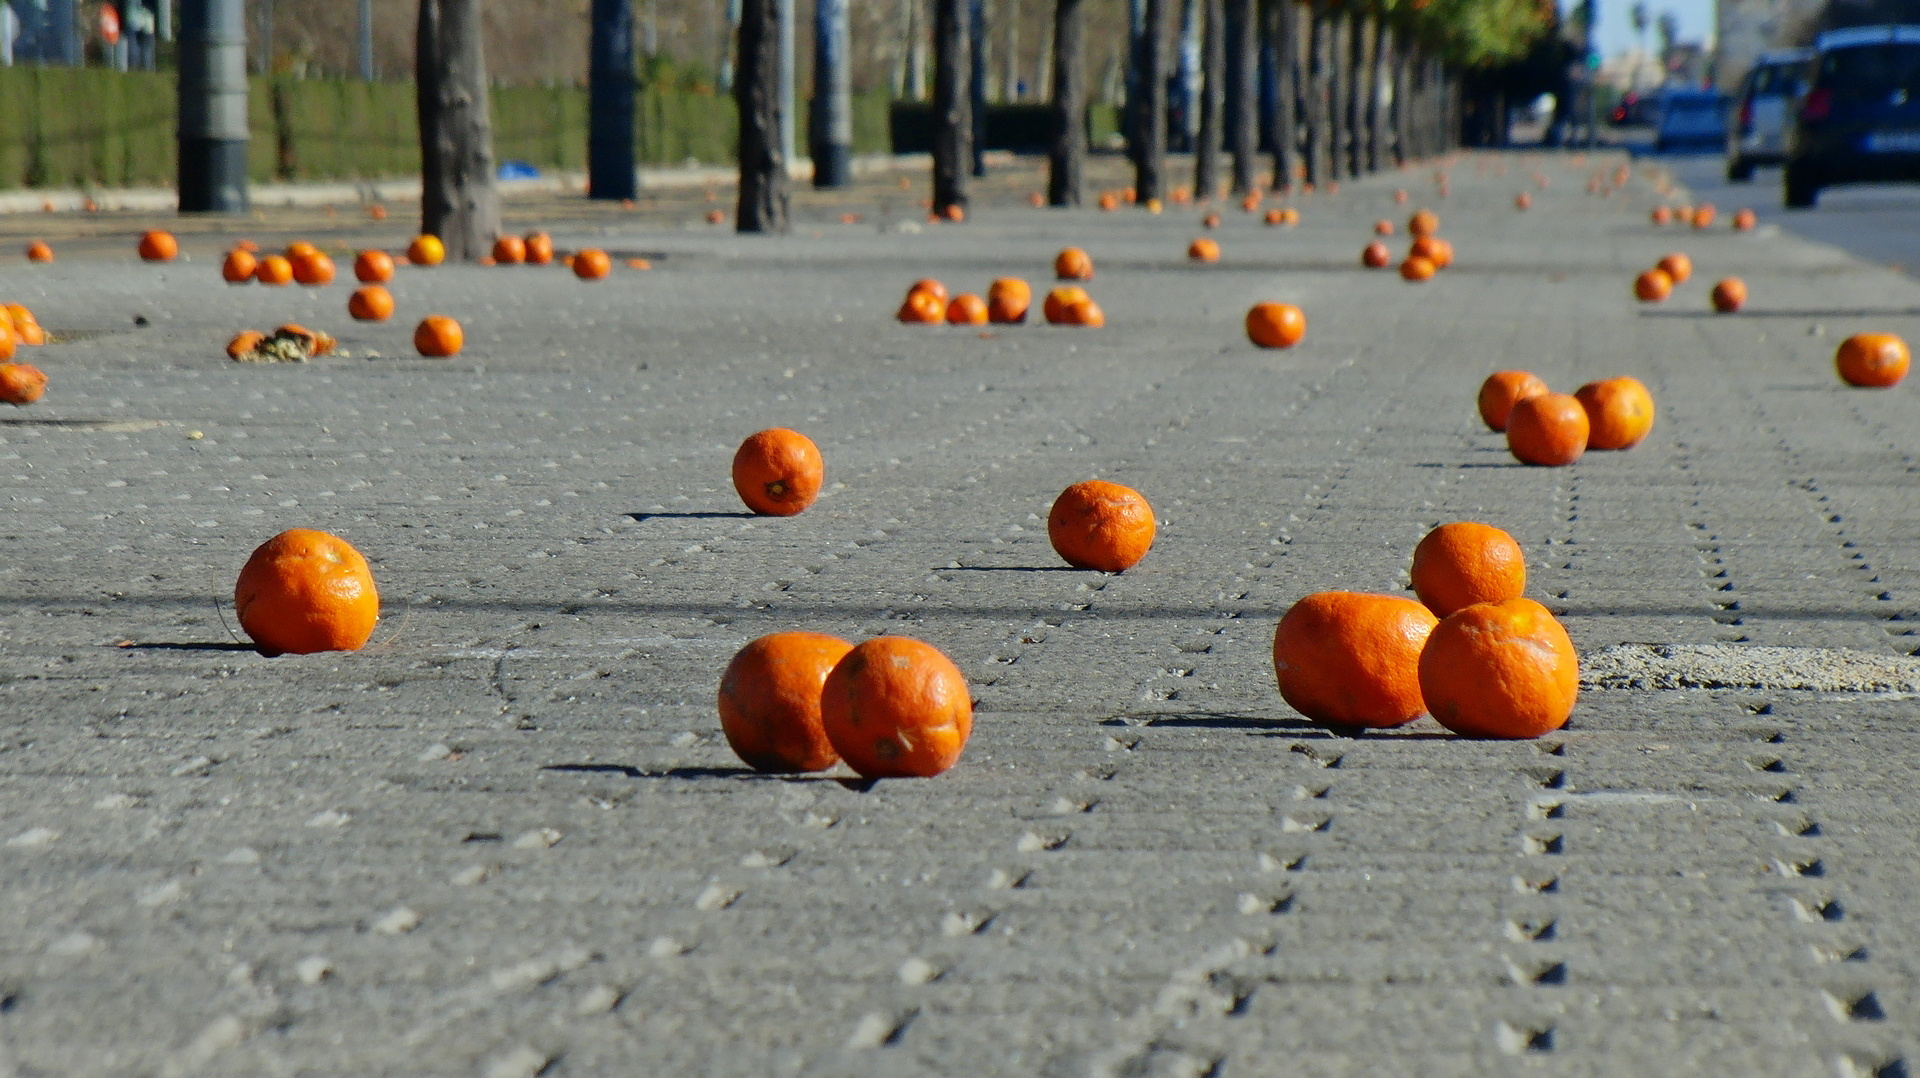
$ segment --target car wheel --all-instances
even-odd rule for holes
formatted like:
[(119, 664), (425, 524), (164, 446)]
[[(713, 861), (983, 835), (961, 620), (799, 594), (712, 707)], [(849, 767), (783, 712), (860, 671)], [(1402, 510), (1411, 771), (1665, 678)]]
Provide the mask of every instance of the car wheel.
[(1726, 172), (1728, 182), (1749, 182), (1753, 180), (1755, 170), (1753, 164), (1739, 158), (1734, 158), (1729, 161)]
[(1784, 172), (1783, 201), (1787, 208), (1810, 208), (1816, 205), (1819, 188), (1805, 168), (1789, 164)]

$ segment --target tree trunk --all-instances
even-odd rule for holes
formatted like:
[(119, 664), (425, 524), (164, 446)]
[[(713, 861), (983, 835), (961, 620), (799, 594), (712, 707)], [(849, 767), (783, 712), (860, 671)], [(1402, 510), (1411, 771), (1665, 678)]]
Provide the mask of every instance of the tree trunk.
[(1331, 24), (1325, 0), (1319, 0), (1311, 9), (1311, 49), (1309, 62), (1305, 64), (1307, 77), (1306, 108), (1307, 132), (1306, 148), (1307, 182), (1322, 187), (1331, 177), (1331, 148), (1329, 79), (1332, 53)]
[(592, 7), (592, 31), (590, 44), (588, 162), (590, 199), (618, 201), (636, 197), (634, 141), (634, 90), (633, 21), (629, 0), (594, 0)]
[(1393, 73), (1393, 98), (1392, 121), (1394, 133), (1393, 154), (1396, 165), (1404, 165), (1415, 159), (1412, 145), (1410, 117), (1413, 103), (1413, 91), (1411, 75), (1413, 44), (1396, 42)]
[(1328, 76), (1331, 157), (1327, 178), (1335, 182), (1347, 175), (1351, 149), (1352, 133), (1349, 125), (1351, 86), (1350, 16), (1344, 4), (1329, 13), (1330, 49)]
[(1164, 198), (1166, 154), (1166, 33), (1167, 19), (1166, 0), (1145, 0), (1143, 38), (1141, 54), (1142, 66), (1139, 72), (1141, 108), (1136, 129), (1140, 150), (1135, 157), (1135, 195), (1141, 204)]
[(813, 91), (810, 131), (810, 151), (814, 167), (813, 183), (816, 188), (836, 188), (850, 186), (853, 133), (848, 15), (849, 0), (816, 0), (815, 17)]
[(480, 0), (420, 0), (416, 49), (417, 112), (422, 155), (422, 232), (440, 237), (450, 258), (475, 261), (489, 254), (500, 225), (483, 48)]
[(780, 98), (780, 0), (744, 0), (739, 34), (735, 94), (739, 123), (738, 147), (739, 177), (736, 228), (741, 233), (784, 233), (790, 230), (788, 164), (782, 148), (783, 119)]
[(988, 65), (988, 48), (986, 6), (985, 0), (968, 0), (969, 79), (968, 88), (970, 127), (970, 158), (968, 166), (972, 176), (985, 176), (984, 154), (986, 138)]
[(935, 0), (934, 25), (935, 70), (934, 74), (933, 211), (944, 216), (951, 206), (967, 207), (967, 179), (972, 170), (971, 59), (966, 0)]
[(1258, 150), (1257, 124), (1259, 109), (1256, 92), (1257, 0), (1224, 0), (1221, 38), (1224, 60), (1222, 73), (1224, 136), (1225, 148), (1232, 158), (1231, 188), (1234, 194), (1250, 193), (1255, 189), (1255, 160)]
[(1363, 12), (1355, 16), (1353, 25), (1354, 45), (1354, 82), (1353, 111), (1350, 123), (1354, 139), (1351, 172), (1357, 177), (1372, 172), (1374, 155), (1371, 118), (1376, 97), (1375, 58), (1377, 24), (1370, 14)]
[(1226, 57), (1226, 43), (1224, 22), (1225, 0), (1205, 0), (1202, 18), (1204, 23), (1201, 62), (1201, 89), (1198, 105), (1199, 121), (1195, 168), (1194, 189), (1196, 200), (1209, 201), (1219, 196), (1221, 189), (1221, 125), (1224, 97), (1222, 82)]
[(1386, 124), (1391, 97), (1389, 80), (1392, 62), (1393, 42), (1391, 29), (1376, 18), (1373, 22), (1374, 34), (1374, 47), (1369, 72), (1370, 86), (1368, 118), (1369, 144), (1368, 171), (1376, 172), (1386, 167), (1389, 156), (1389, 135)]
[(1081, 7), (1083, 0), (1055, 0), (1051, 83), (1052, 141), (1049, 165), (1049, 204), (1055, 206), (1077, 206), (1082, 202), (1087, 138), (1085, 126), (1085, 96), (1083, 71), (1084, 20)]
[(1274, 0), (1267, 12), (1269, 42), (1275, 56), (1276, 75), (1274, 119), (1271, 133), (1273, 165), (1272, 187), (1277, 191), (1291, 192), (1299, 171), (1298, 127), (1300, 14), (1295, 0)]

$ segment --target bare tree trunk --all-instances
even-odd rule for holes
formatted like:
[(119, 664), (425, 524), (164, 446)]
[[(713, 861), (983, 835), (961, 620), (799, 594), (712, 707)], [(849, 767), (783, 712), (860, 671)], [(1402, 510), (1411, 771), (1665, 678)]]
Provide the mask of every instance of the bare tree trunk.
[(1269, 36), (1276, 60), (1275, 113), (1272, 132), (1273, 188), (1279, 191), (1291, 191), (1297, 177), (1299, 161), (1297, 119), (1299, 91), (1299, 6), (1291, 0), (1275, 0), (1267, 9)]
[(1224, 19), (1225, 3), (1221, 0), (1205, 0), (1202, 16), (1204, 22), (1201, 64), (1202, 87), (1198, 106), (1199, 120), (1194, 187), (1196, 200), (1212, 200), (1221, 193), (1221, 116), (1224, 97), (1222, 82), (1226, 57), (1226, 45)]
[(1223, 35), (1224, 64), (1222, 81), (1224, 90), (1223, 114), (1225, 146), (1232, 159), (1231, 187), (1234, 194), (1250, 193), (1255, 189), (1255, 160), (1258, 150), (1258, 114), (1256, 65), (1257, 31), (1257, 0), (1224, 0)]
[(1165, 192), (1166, 139), (1166, 37), (1167, 17), (1166, 0), (1145, 0), (1141, 66), (1139, 73), (1141, 109), (1137, 119), (1136, 136), (1139, 140), (1138, 152), (1135, 157), (1135, 195), (1141, 203), (1162, 199)]
[(780, 0), (744, 0), (739, 35), (735, 95), (739, 121), (738, 154), (740, 174), (735, 228), (742, 233), (784, 233), (790, 230), (788, 165), (782, 146), (782, 114), (780, 98)]
[(450, 258), (475, 261), (489, 254), (500, 225), (483, 48), (480, 0), (420, 0), (416, 46), (417, 111), (422, 155), (422, 232), (440, 237)]
[(1390, 101), (1390, 91), (1386, 90), (1393, 60), (1393, 40), (1390, 28), (1377, 18), (1373, 21), (1374, 33), (1374, 49), (1369, 71), (1370, 89), (1368, 118), (1369, 146), (1368, 171), (1377, 172), (1385, 167), (1389, 154), (1386, 120)]
[(1354, 86), (1352, 118), (1350, 124), (1354, 140), (1351, 169), (1353, 176), (1364, 176), (1372, 170), (1374, 155), (1371, 119), (1377, 83), (1375, 77), (1374, 55), (1377, 43), (1376, 34), (1377, 24), (1370, 13), (1363, 11), (1356, 14), (1353, 25), (1353, 72)]
[(1311, 9), (1311, 44), (1310, 61), (1306, 64), (1307, 86), (1306, 100), (1307, 140), (1306, 154), (1307, 182), (1322, 187), (1331, 177), (1331, 126), (1329, 82), (1332, 52), (1331, 25), (1325, 0), (1319, 0)]
[(1055, 0), (1051, 78), (1053, 127), (1049, 169), (1049, 203), (1054, 206), (1077, 206), (1082, 202), (1087, 139), (1085, 124), (1085, 92), (1083, 70), (1084, 19), (1081, 7), (1083, 0)]
[(1343, 3), (1329, 13), (1330, 40), (1328, 77), (1331, 159), (1327, 179), (1335, 181), (1347, 175), (1351, 149), (1352, 133), (1348, 123), (1350, 112), (1351, 83), (1350, 14)]
[(1050, 103), (1053, 99), (1053, 68), (1055, 29), (1053, 19), (1043, 19), (1041, 26), (1042, 33), (1040, 47), (1036, 55), (1036, 63), (1034, 83), (1034, 96), (1036, 100)]
[(943, 216), (952, 206), (967, 207), (967, 181), (973, 165), (972, 143), (971, 86), (972, 68), (967, 0), (935, 0), (934, 34), (935, 68), (934, 80), (933, 210)]
[(1412, 70), (1414, 45), (1397, 43), (1393, 73), (1394, 85), (1393, 100), (1394, 156), (1396, 165), (1404, 165), (1415, 159), (1411, 130), (1411, 117), (1413, 102)]

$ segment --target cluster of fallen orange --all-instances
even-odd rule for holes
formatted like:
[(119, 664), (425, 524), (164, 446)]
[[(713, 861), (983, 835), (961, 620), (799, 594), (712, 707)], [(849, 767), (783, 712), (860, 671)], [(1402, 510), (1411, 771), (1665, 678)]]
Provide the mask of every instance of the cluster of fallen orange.
[[(911, 285), (895, 317), (903, 323), (972, 325), (1025, 323), (1031, 308), (1032, 289), (1023, 278), (1003, 277), (993, 281), (984, 300), (978, 294), (964, 293), (949, 297), (946, 287), (934, 278), (922, 278)], [(1051, 290), (1042, 302), (1042, 314), (1048, 323), (1096, 328), (1105, 325), (1104, 312), (1082, 286), (1062, 286)], [(1091, 258), (1079, 248), (1066, 248), (1055, 258), (1055, 275), (1062, 280), (1089, 280), (1095, 275)]]
[(34, 402), (43, 397), (47, 384), (47, 376), (37, 366), (15, 360), (19, 348), (45, 344), (46, 334), (31, 311), (22, 304), (0, 304), (0, 401), (20, 407)]
[[(1650, 221), (1656, 226), (1665, 226), (1671, 223), (1688, 224), (1699, 230), (1710, 228), (1717, 217), (1717, 209), (1712, 203), (1706, 203), (1697, 207), (1658, 205), (1650, 213)], [(1730, 227), (1736, 231), (1750, 231), (1757, 225), (1757, 218), (1753, 210), (1744, 208), (1735, 213), (1730, 220)]]
[(1618, 377), (1588, 383), (1571, 395), (1551, 392), (1546, 383), (1528, 371), (1506, 370), (1489, 375), (1479, 390), (1477, 404), (1482, 419), (1491, 430), (1505, 433), (1510, 453), (1523, 463), (1540, 466), (1565, 466), (1579, 459), (1586, 450), (1625, 450), (1637, 445), (1649, 434), (1655, 419), (1655, 404), (1645, 385), (1633, 377)]
[[(1422, 209), (1410, 216), (1407, 228), (1413, 239), (1406, 257), (1399, 265), (1401, 278), (1411, 282), (1422, 282), (1430, 279), (1440, 270), (1452, 265), (1454, 253), (1450, 242), (1438, 236), (1439, 217), (1430, 210)], [(1361, 256), (1362, 265), (1371, 269), (1387, 268), (1391, 261), (1391, 252), (1384, 242), (1376, 239), (1364, 247)], [(1375, 223), (1374, 231), (1377, 236), (1391, 236), (1395, 230), (1392, 222), (1384, 219)]]

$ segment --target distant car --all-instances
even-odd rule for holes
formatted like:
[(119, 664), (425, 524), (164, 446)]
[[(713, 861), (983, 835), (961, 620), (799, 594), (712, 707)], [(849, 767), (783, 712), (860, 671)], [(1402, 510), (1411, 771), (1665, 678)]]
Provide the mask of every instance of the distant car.
[(1655, 131), (1654, 152), (1670, 152), (1682, 150), (1720, 150), (1727, 139), (1726, 122), (1726, 100), (1714, 91), (1669, 90), (1661, 94), (1653, 119)]
[(1757, 165), (1781, 164), (1785, 159), (1786, 138), (1793, 101), (1803, 93), (1808, 64), (1815, 54), (1811, 49), (1763, 51), (1747, 74), (1735, 100), (1735, 122), (1728, 135), (1726, 176), (1730, 182), (1749, 182)]
[(1784, 205), (1795, 209), (1814, 205), (1822, 188), (1848, 183), (1920, 181), (1920, 25), (1884, 25), (1833, 30), (1818, 37), (1810, 82), (1789, 134), (1783, 182)]

